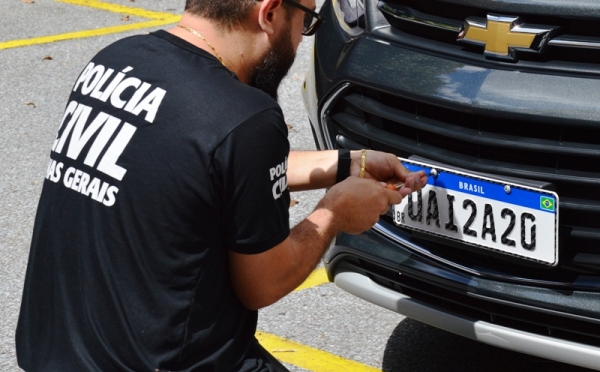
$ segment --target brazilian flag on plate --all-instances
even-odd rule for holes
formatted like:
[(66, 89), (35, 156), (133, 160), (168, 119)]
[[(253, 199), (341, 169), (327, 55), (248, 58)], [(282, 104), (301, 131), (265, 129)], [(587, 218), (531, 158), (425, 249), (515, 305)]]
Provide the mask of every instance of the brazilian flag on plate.
[(552, 212), (555, 210), (555, 203), (554, 198), (549, 197), (545, 196), (540, 196), (540, 209)]

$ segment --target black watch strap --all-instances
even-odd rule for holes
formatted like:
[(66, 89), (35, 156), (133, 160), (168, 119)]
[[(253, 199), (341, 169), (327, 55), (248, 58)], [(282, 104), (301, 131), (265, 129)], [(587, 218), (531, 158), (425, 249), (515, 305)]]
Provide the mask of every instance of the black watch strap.
[(350, 174), (351, 159), (350, 154), (350, 150), (344, 149), (338, 149), (338, 163), (336, 179), (336, 184), (346, 179)]

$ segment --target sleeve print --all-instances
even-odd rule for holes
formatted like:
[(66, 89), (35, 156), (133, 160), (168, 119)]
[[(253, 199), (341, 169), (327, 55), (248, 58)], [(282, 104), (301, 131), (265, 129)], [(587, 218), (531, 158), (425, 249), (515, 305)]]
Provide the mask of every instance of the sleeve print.
[(230, 250), (249, 254), (263, 252), (277, 245), (289, 235), (289, 207), (290, 199), (287, 178), (287, 160), (289, 153), (289, 143), (287, 139), (287, 128), (279, 111), (269, 110), (256, 115), (239, 126), (224, 140), (217, 151), (216, 157), (223, 180), (223, 189), (227, 235)]

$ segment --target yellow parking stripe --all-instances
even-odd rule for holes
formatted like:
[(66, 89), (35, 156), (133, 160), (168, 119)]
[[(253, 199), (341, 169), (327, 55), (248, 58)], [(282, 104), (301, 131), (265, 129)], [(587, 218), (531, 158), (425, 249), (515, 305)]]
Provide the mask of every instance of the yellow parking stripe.
[(172, 16), (167, 19), (147, 21), (147, 22), (134, 23), (126, 25), (108, 27), (92, 30), (81, 31), (54, 35), (35, 38), (27, 39), (13, 40), (5, 42), (0, 42), (0, 50), (5, 49), (28, 46), (34, 45), (74, 39), (78, 39), (98, 36), (129, 31), (163, 26), (176, 23), (180, 20), (180, 16)]
[(54, 0), (56, 1), (81, 6), (85, 6), (107, 11), (145, 18), (153, 19), (150, 21), (131, 23), (125, 25), (113, 26), (91, 30), (87, 30), (27, 39), (12, 40), (4, 42), (0, 42), (0, 50), (48, 43), (60, 41), (93, 37), (136, 30), (163, 26), (178, 23), (182, 16), (169, 13), (151, 11), (140, 8), (131, 7), (114, 4), (106, 3), (96, 0)]
[(308, 370), (318, 372), (338, 372), (342, 371), (365, 372), (371, 372), (380, 371), (379, 369), (354, 361), (314, 348), (274, 335), (258, 331), (256, 337), (260, 344), (276, 358), (280, 361)]
[(312, 272), (306, 280), (297, 288), (293, 291), (298, 291), (306, 289), (324, 284), (329, 282), (325, 269), (326, 268), (321, 268)]
[(171, 13), (157, 12), (144, 9), (108, 3), (96, 0), (56, 0), (54, 1), (65, 3), (82, 6), (91, 7), (97, 9), (134, 16), (153, 19), (166, 19), (175, 15)]

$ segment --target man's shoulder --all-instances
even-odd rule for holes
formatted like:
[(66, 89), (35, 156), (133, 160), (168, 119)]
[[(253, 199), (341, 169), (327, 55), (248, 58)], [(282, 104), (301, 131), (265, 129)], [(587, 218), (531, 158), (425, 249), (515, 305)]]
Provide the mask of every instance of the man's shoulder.
[(129, 36), (115, 41), (101, 49), (98, 55), (114, 52), (121, 51), (131, 51), (131, 48), (133, 48), (158, 41), (151, 34), (145, 33), (147, 34), (141, 34)]
[(193, 105), (193, 112), (197, 113), (204, 118), (212, 117), (222, 125), (231, 126), (229, 130), (257, 116), (263, 116), (271, 121), (277, 119), (283, 120), (283, 114), (280, 106), (277, 101), (263, 91), (248, 85), (238, 80), (232, 73), (221, 66), (216, 66), (208, 71), (206, 70), (177, 86), (181, 88), (179, 98), (186, 102), (186, 105)]
[[(89, 67), (102, 66), (107, 70), (114, 70), (113, 76), (128, 88), (122, 92), (123, 99), (145, 89), (150, 92), (148, 86), (159, 88), (165, 92), (158, 118), (171, 122), (175, 119), (191, 123), (195, 126), (209, 125), (224, 136), (246, 121), (262, 113), (270, 113), (268, 120), (283, 121), (280, 105), (271, 96), (260, 90), (243, 83), (231, 72), (210, 54), (188, 45), (163, 32), (124, 38), (108, 46), (94, 57)], [(110, 85), (108, 79), (104, 85)]]
[(281, 112), (281, 108), (277, 101), (263, 91), (240, 82), (236, 80), (235, 88), (234, 89), (236, 93), (235, 102), (235, 109), (242, 109), (247, 110), (251, 117), (252, 116), (267, 111)]

